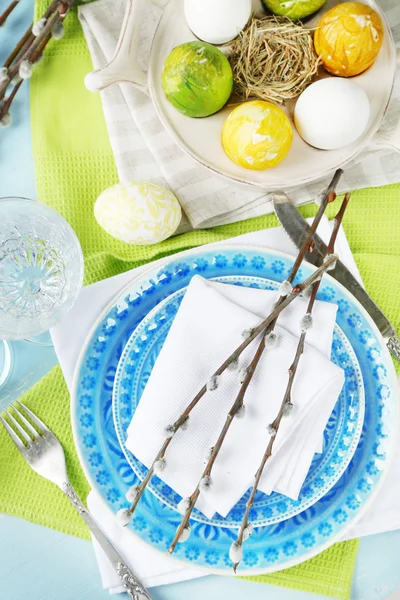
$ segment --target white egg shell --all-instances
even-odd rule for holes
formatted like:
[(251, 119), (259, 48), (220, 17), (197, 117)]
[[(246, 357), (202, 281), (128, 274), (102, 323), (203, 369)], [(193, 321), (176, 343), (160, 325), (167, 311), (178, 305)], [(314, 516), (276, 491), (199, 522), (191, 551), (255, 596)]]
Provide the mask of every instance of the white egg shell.
[(200, 40), (213, 44), (222, 44), (234, 39), (244, 27), (250, 18), (252, 10), (252, 0), (185, 0), (184, 7), (186, 20), (190, 29)]
[(309, 86), (300, 96), (296, 104), (294, 114), (295, 125), (300, 136), (310, 145), (323, 150), (334, 150), (342, 148), (356, 141), (365, 131), (368, 125), (370, 116), (370, 104), (367, 94), (361, 86), (348, 79), (332, 77), (318, 81)]
[(127, 184), (119, 183), (103, 191), (96, 201), (94, 207), (94, 214), (98, 223), (108, 234), (117, 239), (124, 242), (137, 245), (154, 244), (166, 239), (174, 233), (181, 221), (181, 207), (172, 192), (160, 185), (144, 181), (135, 180)]

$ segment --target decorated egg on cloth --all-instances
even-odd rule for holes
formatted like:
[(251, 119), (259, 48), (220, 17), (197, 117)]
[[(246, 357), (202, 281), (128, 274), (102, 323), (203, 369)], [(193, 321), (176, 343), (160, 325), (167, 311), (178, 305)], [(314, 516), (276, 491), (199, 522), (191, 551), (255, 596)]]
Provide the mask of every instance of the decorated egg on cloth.
[(111, 236), (126, 243), (139, 245), (154, 244), (166, 239), (174, 233), (181, 221), (181, 207), (172, 192), (160, 185), (144, 181), (133, 181), (127, 184), (119, 183), (103, 191), (96, 201), (94, 208), (94, 215), (99, 225)]
[(245, 26), (250, 18), (252, 11), (252, 0), (185, 0), (184, 7), (186, 20), (190, 29), (199, 39), (212, 44), (223, 44), (234, 39)]
[(351, 77), (361, 73), (371, 66), (377, 57), (382, 45), (384, 33), (381, 18), (371, 7), (359, 2), (345, 2), (334, 7), (326, 13), (318, 23), (314, 36), (314, 42), (316, 53), (321, 59), (323, 65), (328, 72), (343, 77)]
[(302, 19), (312, 14), (321, 8), (325, 4), (326, 0), (263, 0), (266, 7), (275, 15), (286, 16), (294, 20)]
[(165, 61), (162, 73), (162, 87), (167, 98), (172, 105), (185, 115), (192, 117), (206, 117), (220, 110), (225, 104), (231, 95), (233, 84), (233, 76), (231, 67), (227, 58), (220, 50), (206, 43), (194, 41), (182, 44), (174, 48)]
[(368, 125), (370, 114), (370, 102), (364, 89), (353, 81), (341, 78), (327, 78), (314, 83), (301, 94), (295, 106), (294, 117), (296, 128), (301, 137), (310, 145), (322, 150), (332, 150), (344, 147), (356, 141), (364, 132)]
[(237, 164), (245, 168), (257, 170), (263, 170), (271, 168), (280, 163), (287, 155), (291, 146), (293, 135), (292, 127), (288, 118), (282, 109), (269, 102), (261, 100), (256, 100), (242, 103), (232, 111), (224, 123), (222, 133), (222, 145), (229, 158)]

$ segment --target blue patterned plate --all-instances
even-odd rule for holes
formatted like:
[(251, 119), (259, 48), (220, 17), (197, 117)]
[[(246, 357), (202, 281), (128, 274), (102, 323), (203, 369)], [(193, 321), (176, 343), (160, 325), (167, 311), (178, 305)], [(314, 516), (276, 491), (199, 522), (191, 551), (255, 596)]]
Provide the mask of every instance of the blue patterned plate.
[[(200, 249), (172, 257), (161, 266), (148, 271), (140, 277), (105, 310), (94, 327), (82, 352), (76, 372), (71, 409), (75, 441), (83, 468), (92, 486), (114, 512), (127, 505), (124, 495), (129, 487), (138, 481), (119, 444), (112, 417), (112, 393), (118, 362), (125, 346), (133, 331), (150, 311), (165, 298), (187, 286), (193, 275), (199, 273), (208, 278), (220, 277), (222, 268), (225, 276), (247, 275), (280, 282), (284, 280), (293, 262), (293, 258), (277, 252), (242, 246), (220, 246)], [(245, 546), (238, 573), (252, 575), (280, 570), (308, 559), (340, 539), (351, 523), (362, 515), (381, 484), (397, 441), (398, 407), (396, 376), (388, 351), (374, 323), (349, 292), (328, 275), (322, 282), (319, 298), (337, 303), (339, 307), (337, 323), (352, 346), (360, 366), (365, 390), (365, 419), (360, 441), (347, 469), (334, 486), (316, 503), (299, 514), (273, 525), (257, 527)], [(218, 573), (232, 574), (229, 547), (237, 535), (234, 529), (193, 520), (191, 537), (186, 543), (178, 545), (174, 557)], [(147, 489), (129, 526), (137, 536), (162, 552), (169, 548), (181, 516)], [(335, 350), (343, 367), (352, 368), (350, 354), (339, 337)], [(312, 272), (313, 266), (303, 264), (300, 277), (304, 278)], [(254, 507), (250, 514), (250, 521), (258, 521), (260, 509)], [(341, 461), (340, 448), (333, 455), (333, 460)], [(354, 381), (354, 393), (358, 384)]]
[[(342, 362), (340, 356), (345, 348), (349, 358), (345, 365), (345, 385), (324, 433), (324, 449), (322, 454), (316, 454), (298, 500), (295, 501), (276, 493), (268, 496), (261, 492), (257, 493), (254, 503), (257, 519), (253, 522), (253, 526), (261, 526), (270, 525), (289, 518), (303, 511), (316, 502), (329, 491), (345, 471), (357, 447), (362, 430), (364, 415), (364, 392), (361, 371), (353, 350), (340, 328), (336, 324), (333, 340), (332, 360), (340, 366)], [(139, 478), (143, 479), (147, 471), (146, 467), (126, 448), (127, 430), (164, 341), (185, 293), (186, 287), (173, 294), (154, 308), (141, 322), (134, 332), (126, 345), (120, 360), (115, 378), (113, 398), (113, 414), (115, 427), (120, 444), (129, 463)], [(193, 518), (204, 523), (224, 527), (239, 528), (243, 516), (249, 494), (248, 491), (225, 518), (216, 515), (211, 521), (198, 511), (193, 511)], [(215, 279), (220, 282), (255, 287), (261, 289), (278, 289), (279, 283), (263, 278), (237, 275), (233, 277), (223, 275)], [(149, 488), (161, 501), (176, 510), (181, 497), (157, 477), (150, 483)], [(227, 267), (220, 269), (222, 274)]]

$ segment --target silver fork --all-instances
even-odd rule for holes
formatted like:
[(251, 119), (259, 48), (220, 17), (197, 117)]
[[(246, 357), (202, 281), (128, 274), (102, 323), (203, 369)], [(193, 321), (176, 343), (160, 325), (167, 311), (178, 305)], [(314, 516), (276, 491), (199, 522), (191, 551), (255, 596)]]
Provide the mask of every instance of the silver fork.
[[(125, 563), (123, 559), (100, 529), (73, 489), (68, 479), (64, 452), (59, 441), (43, 422), (25, 406), (17, 400), (18, 408), (13, 404), (12, 408), (19, 421), (19, 423), (10, 411), (5, 411), (13, 427), (0, 415), (0, 420), (20, 452), (31, 468), (40, 475), (56, 484), (64, 493), (85, 522), (100, 545), (119, 576), (131, 600), (151, 600), (149, 593)], [(35, 424), (37, 431), (27, 419), (26, 415)]]

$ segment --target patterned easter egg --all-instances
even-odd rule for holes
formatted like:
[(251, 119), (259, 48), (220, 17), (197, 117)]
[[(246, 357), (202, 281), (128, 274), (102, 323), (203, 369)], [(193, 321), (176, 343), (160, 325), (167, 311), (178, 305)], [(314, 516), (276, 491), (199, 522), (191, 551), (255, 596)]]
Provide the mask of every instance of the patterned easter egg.
[(377, 57), (381, 47), (384, 35), (383, 26), (380, 16), (371, 7), (359, 2), (346, 2), (337, 5), (327, 12), (318, 23), (314, 37), (315, 50), (321, 60), (323, 65), (328, 72), (343, 77), (351, 77), (361, 73), (371, 66)]
[(105, 190), (98, 198), (94, 206), (94, 215), (99, 225), (111, 236), (126, 243), (138, 245), (155, 244), (168, 238), (176, 231), (181, 219), (181, 207), (172, 192), (160, 185), (144, 181), (133, 181), (127, 184), (119, 183)]
[(293, 134), (290, 121), (282, 109), (269, 102), (261, 100), (254, 100), (238, 105), (230, 114), (223, 125), (222, 136), (222, 145), (229, 158), (238, 165), (248, 169), (263, 170), (276, 166), (285, 158), (289, 151), (292, 143)]
[(162, 86), (166, 97), (172, 105), (185, 115), (192, 117), (205, 117), (213, 114), (220, 110), (228, 100), (231, 94), (233, 85), (233, 78), (232, 69), (228, 60), (221, 50), (209, 44), (197, 41), (193, 41), (175, 47), (165, 61), (162, 74)]

